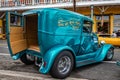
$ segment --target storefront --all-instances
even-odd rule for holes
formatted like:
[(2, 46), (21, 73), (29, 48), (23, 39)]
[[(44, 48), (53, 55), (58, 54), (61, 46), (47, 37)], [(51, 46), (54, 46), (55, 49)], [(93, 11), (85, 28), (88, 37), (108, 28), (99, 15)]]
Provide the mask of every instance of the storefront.
[[(120, 46), (120, 38), (116, 36), (113, 36), (113, 33), (116, 33), (119, 29), (120, 31), (120, 9), (119, 11), (120, 7), (120, 6), (110, 5), (112, 6), (94, 6), (93, 13), (93, 21), (94, 19), (93, 32), (94, 32), (98, 34), (99, 38), (100, 41), (104, 40), (106, 43), (115, 45), (116, 46)], [(91, 13), (91, 9), (90, 6), (88, 7), (77, 7), (76, 12), (83, 14), (90, 17)], [(73, 10), (69, 8), (68, 10)]]
[[(94, 18), (93, 16), (94, 23), (93, 32), (96, 32), (100, 35), (104, 35), (108, 36), (113, 35), (111, 34), (115, 31), (116, 32), (119, 28), (120, 30), (120, 9), (119, 11), (120, 7), (120, 6), (94, 6), (94, 13), (93, 11)], [(88, 7), (77, 7), (76, 12), (83, 14), (87, 16), (90, 16), (91, 14), (91, 10), (90, 6)], [(68, 10), (73, 10), (69, 8)]]

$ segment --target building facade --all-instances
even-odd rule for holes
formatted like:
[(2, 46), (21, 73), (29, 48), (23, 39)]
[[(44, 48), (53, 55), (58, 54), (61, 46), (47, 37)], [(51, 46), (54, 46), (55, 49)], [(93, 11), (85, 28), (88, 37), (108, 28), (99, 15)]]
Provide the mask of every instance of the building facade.
[[(76, 2), (76, 12), (83, 14), (87, 16), (90, 16), (92, 13), (93, 17), (92, 17), (94, 21), (93, 33), (94, 32), (96, 32), (101, 35), (106, 35), (110, 36), (115, 30), (115, 32), (120, 29), (120, 0), (75, 0)], [(41, 8), (62, 8), (67, 9), (73, 11), (73, 0), (0, 0), (0, 19), (2, 20), (1, 24), (2, 23), (0, 34), (5, 33), (5, 28), (4, 30), (5, 26), (4, 24), (5, 22), (5, 11), (15, 11), (19, 12), (23, 13), (22, 12), (30, 9)], [(92, 11), (94, 12), (91, 12)]]

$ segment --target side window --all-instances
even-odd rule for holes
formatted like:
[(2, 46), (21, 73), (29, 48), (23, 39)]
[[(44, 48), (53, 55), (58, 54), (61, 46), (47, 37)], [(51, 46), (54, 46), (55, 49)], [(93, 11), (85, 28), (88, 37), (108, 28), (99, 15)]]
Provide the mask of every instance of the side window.
[(23, 22), (22, 24), (22, 16), (13, 14), (10, 14), (10, 25), (13, 26), (18, 26), (18, 27), (22, 26)]
[(84, 19), (83, 26), (83, 32), (87, 33), (91, 33), (92, 31), (92, 22), (85, 20)]

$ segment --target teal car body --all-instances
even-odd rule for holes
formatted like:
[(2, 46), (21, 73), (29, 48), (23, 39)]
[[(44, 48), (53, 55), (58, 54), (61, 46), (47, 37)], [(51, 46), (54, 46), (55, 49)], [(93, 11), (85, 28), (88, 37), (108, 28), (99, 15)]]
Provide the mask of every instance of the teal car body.
[[(62, 9), (44, 8), (46, 9), (37, 9), (31, 10), (24, 12), (21, 14), (16, 13), (6, 12), (7, 28), (6, 26), (7, 39), (9, 50), (12, 58), (15, 60), (19, 59), (22, 55), (26, 53), (38, 58), (42, 59), (41, 64), (39, 70), (39, 72), (44, 74), (48, 73), (55, 62), (57, 56), (63, 51), (68, 51), (71, 53), (74, 60), (74, 66), (77, 67), (83, 66), (86, 65), (93, 63), (100, 62), (104, 60), (110, 48), (113, 48), (113, 46), (109, 44), (99, 44), (97, 35), (94, 33), (92, 31), (93, 20), (92, 19), (80, 14), (70, 11)], [(14, 47), (11, 45), (13, 44), (11, 39), (12, 31), (10, 27), (10, 20), (11, 14), (14, 15), (21, 16), (21, 24), (20, 22), (21, 28), (25, 29), (24, 28), (24, 25), (27, 24), (26, 22), (25, 24), (25, 17), (31, 15), (31, 16), (35, 14), (36, 16), (37, 14), (37, 32), (38, 46), (40, 50), (40, 52), (38, 51), (30, 50), (26, 47), (25, 49), (20, 49), (18, 52), (17, 50), (15, 51)], [(29, 23), (29, 24), (33, 24), (31, 23)], [(21, 41), (25, 42), (22, 40), (21, 40)], [(26, 39), (25, 37), (24, 39)], [(17, 42), (16, 43), (17, 45)]]
[(118, 60), (117, 65), (120, 66), (120, 61), (119, 62)]

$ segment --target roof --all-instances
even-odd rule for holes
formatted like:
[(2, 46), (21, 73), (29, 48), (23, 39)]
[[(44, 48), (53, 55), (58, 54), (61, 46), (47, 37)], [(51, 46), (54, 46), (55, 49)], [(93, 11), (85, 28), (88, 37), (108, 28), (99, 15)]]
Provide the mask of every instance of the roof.
[(47, 12), (56, 12), (57, 14), (57, 12), (65, 14), (69, 14), (77, 17), (83, 17), (88, 20), (92, 21), (92, 19), (81, 14), (67, 10), (63, 9), (53, 8), (43, 8), (41, 9), (42, 8), (36, 9), (35, 9), (24, 12), (23, 15), (37, 14), (37, 13), (49, 11)]

